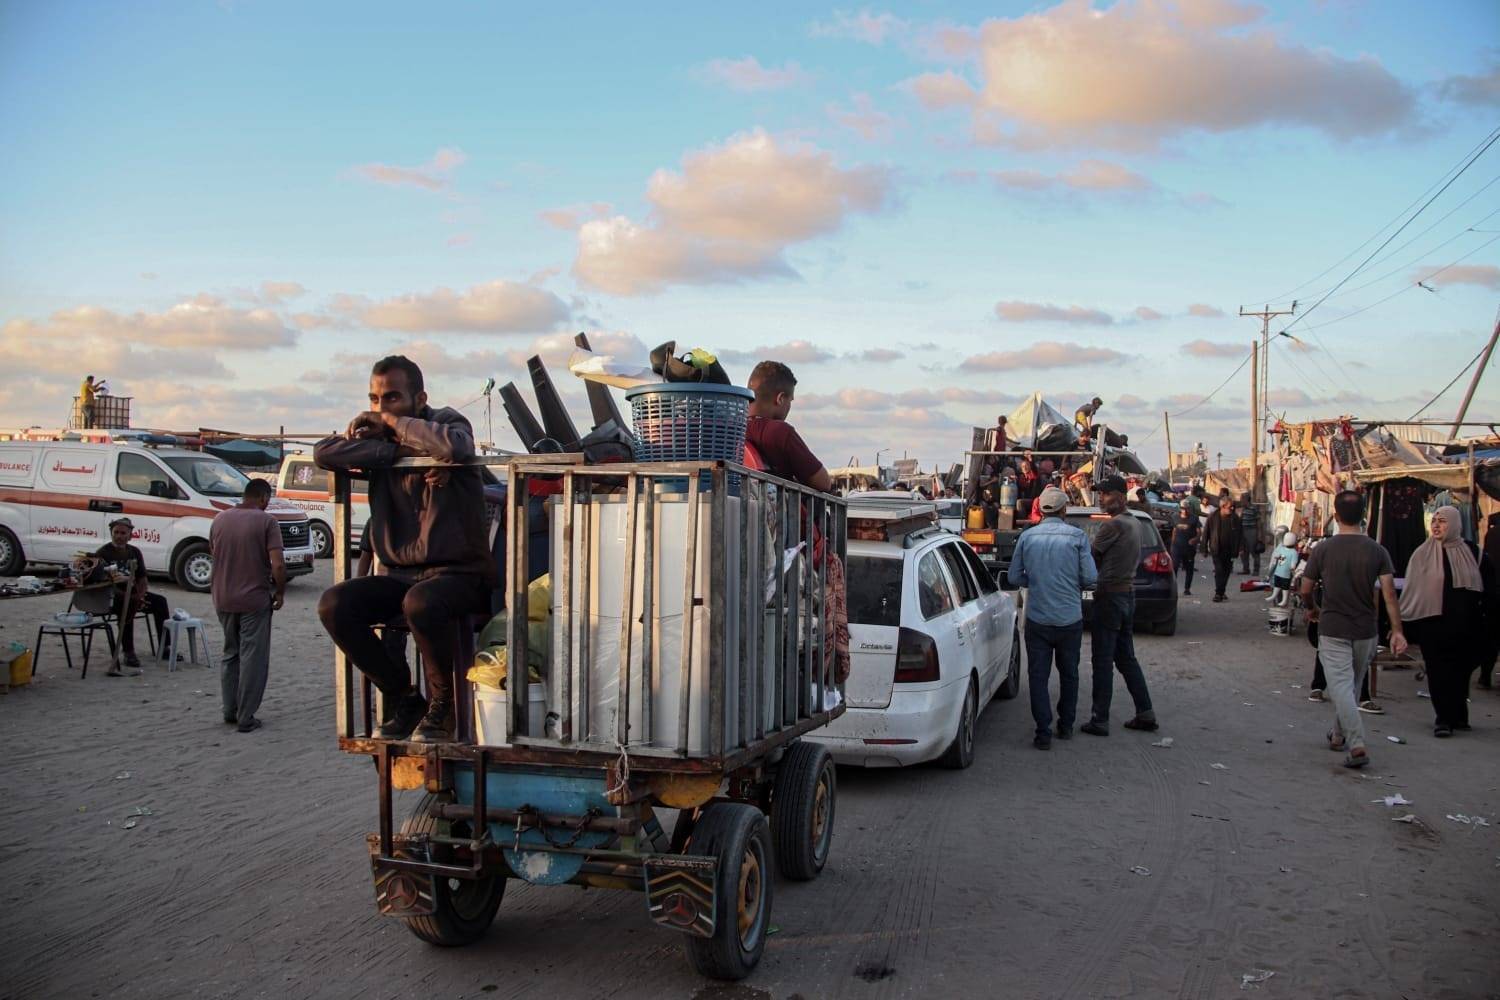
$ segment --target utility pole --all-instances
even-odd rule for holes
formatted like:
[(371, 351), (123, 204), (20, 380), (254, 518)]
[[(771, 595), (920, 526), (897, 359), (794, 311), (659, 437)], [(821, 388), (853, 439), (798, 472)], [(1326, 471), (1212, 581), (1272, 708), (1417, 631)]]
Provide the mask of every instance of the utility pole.
[(1167, 476), (1168, 484), (1171, 485), (1174, 481), (1173, 477), (1174, 465), (1174, 455), (1172, 447), (1170, 427), (1169, 414), (1165, 410), (1163, 416), (1166, 438), (1168, 458), (1167, 465)]
[(1257, 488), (1258, 472), (1259, 424), (1260, 417), (1258, 383), (1258, 366), (1260, 345), (1252, 341), (1251, 376), (1251, 421), (1250, 430), (1251, 434), (1250, 467), (1251, 499), (1252, 503), (1259, 502), (1259, 489)]
[(1298, 303), (1294, 299), (1289, 310), (1271, 310), (1268, 304), (1260, 311), (1247, 311), (1244, 307), (1240, 307), (1239, 312), (1240, 317), (1254, 317), (1262, 319), (1262, 331), (1259, 382), (1261, 397), (1252, 401), (1256, 409), (1256, 430), (1258, 442), (1260, 421), (1263, 415), (1268, 409), (1269, 381), (1269, 322), (1274, 317), (1295, 314)]
[(1455, 439), (1459, 431), (1483, 373), (1489, 362), (1497, 342), (1500, 337), (1500, 317), (1497, 317), (1496, 325), (1477, 365), (1448, 437), (1449, 442)]

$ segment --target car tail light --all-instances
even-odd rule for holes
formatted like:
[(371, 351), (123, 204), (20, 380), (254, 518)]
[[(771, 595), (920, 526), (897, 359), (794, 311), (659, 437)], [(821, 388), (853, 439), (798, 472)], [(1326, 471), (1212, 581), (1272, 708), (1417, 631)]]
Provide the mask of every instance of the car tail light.
[(894, 679), (895, 683), (914, 683), (940, 681), (939, 660), (936, 642), (928, 635), (902, 627), (899, 631), (896, 665)]
[(1153, 573), (1169, 574), (1173, 573), (1173, 564), (1170, 556), (1165, 550), (1158, 550), (1147, 557), (1143, 562), (1143, 566), (1146, 571)]

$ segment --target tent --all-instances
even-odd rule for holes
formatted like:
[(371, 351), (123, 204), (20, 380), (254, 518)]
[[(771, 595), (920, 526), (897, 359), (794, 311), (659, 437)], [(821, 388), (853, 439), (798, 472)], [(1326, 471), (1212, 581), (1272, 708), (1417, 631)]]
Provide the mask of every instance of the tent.
[(234, 465), (253, 468), (279, 465), (282, 459), (282, 450), (279, 445), (265, 442), (242, 439), (237, 439), (220, 443), (203, 445), (205, 451)]
[(1013, 448), (1030, 448), (1040, 451), (1067, 451), (1076, 447), (1077, 439), (1072, 420), (1054, 407), (1044, 401), (1040, 392), (1035, 392), (1008, 414), (1007, 429)]

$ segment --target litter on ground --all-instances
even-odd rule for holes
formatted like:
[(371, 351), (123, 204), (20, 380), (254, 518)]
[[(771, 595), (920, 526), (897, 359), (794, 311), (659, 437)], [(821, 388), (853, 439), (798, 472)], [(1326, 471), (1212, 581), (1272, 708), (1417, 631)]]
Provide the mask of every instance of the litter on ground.
[(1386, 796), (1371, 801), (1374, 803), (1382, 803), (1388, 807), (1414, 804), (1406, 799), (1399, 793), (1395, 794)]
[(1152, 872), (1148, 868), (1138, 865), (1131, 867), (1130, 871), (1141, 876), (1150, 876)]
[(1165, 737), (1160, 740), (1153, 742), (1150, 746), (1161, 748), (1169, 748), (1173, 745), (1174, 739), (1171, 737)]
[(1226, 771), (1228, 770), (1227, 766), (1221, 763), (1212, 763), (1210, 766), (1212, 769)]
[(1411, 824), (1418, 822), (1416, 815), (1412, 813), (1409, 813), (1402, 816), (1393, 817), (1392, 821), (1397, 822)]
[(1243, 990), (1257, 985), (1266, 981), (1275, 975), (1274, 971), (1266, 970), (1256, 970), (1241, 975), (1241, 989)]

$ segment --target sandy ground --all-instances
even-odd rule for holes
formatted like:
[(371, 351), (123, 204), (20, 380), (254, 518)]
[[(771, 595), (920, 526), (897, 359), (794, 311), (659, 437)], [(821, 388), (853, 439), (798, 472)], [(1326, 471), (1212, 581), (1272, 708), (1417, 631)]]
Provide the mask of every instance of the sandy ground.
[[(220, 722), (216, 673), (191, 668), (128, 679), (70, 675), (56, 647), (45, 649), (37, 684), (0, 698), (0, 723), (10, 748), (0, 766), (0, 997), (665, 997), (728, 998), (978, 996), (1059, 997), (1238, 997), (1244, 974), (1275, 973), (1249, 991), (1265, 997), (1500, 997), (1500, 693), (1474, 692), (1473, 733), (1437, 742), (1413, 670), (1383, 675), (1385, 717), (1369, 717), (1374, 764), (1361, 774), (1344, 770), (1321, 743), (1331, 709), (1305, 700), (1312, 654), (1303, 637), (1268, 637), (1259, 596), (1235, 594), (1228, 606), (1184, 602), (1178, 636), (1138, 639), (1164, 729), (1157, 737), (1123, 731), (1034, 751), (1026, 699), (992, 704), (980, 719), (977, 764), (969, 770), (842, 771), (834, 853), (820, 881), (776, 886), (773, 936), (757, 974), (737, 987), (710, 985), (691, 974), (674, 935), (650, 925), (637, 894), (512, 884), (490, 936), (468, 950), (434, 950), (375, 912), (363, 836), (375, 826), (375, 781), (369, 762), (335, 750), (330, 653), (312, 609), (330, 570), (294, 582), (275, 629), (273, 672), (259, 733), (240, 735)], [(36, 620), (64, 603), (51, 598), (0, 603), (0, 640), (33, 639)], [(207, 615), (207, 599), (165, 588), (173, 605)], [(1488, 828), (1457, 823), (1448, 814), (1487, 817)], [(1389, 808), (1381, 798), (1398, 793), (1412, 804)], [(1129, 700), (1117, 683), (1116, 711)]]

